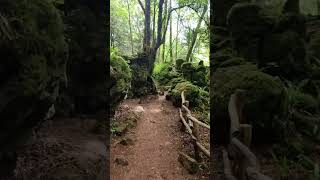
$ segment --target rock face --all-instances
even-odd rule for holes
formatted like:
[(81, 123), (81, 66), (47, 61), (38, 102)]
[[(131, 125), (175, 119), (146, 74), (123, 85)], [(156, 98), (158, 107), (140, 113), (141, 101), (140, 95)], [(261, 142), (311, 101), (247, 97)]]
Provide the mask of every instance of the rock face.
[[(219, 10), (217, 15), (225, 18), (216, 18), (226, 22), (215, 21), (211, 30), (212, 32), (211, 46), (212, 52), (210, 61), (212, 86), (210, 87), (211, 107), (213, 115), (211, 116), (214, 129), (211, 138), (218, 144), (227, 143), (228, 139), (223, 131), (228, 131), (228, 104), (230, 95), (234, 93), (236, 89), (245, 89), (249, 93), (244, 111), (246, 116), (252, 125), (256, 140), (263, 142), (279, 140), (284, 135), (286, 130), (283, 125), (293, 122), (287, 122), (290, 117), (287, 113), (289, 108), (298, 109), (314, 113), (318, 113), (318, 106), (310, 99), (315, 98), (319, 98), (319, 80), (320, 76), (318, 56), (319, 48), (318, 31), (320, 22), (317, 17), (310, 18), (300, 14), (298, 1), (294, 0), (279, 3), (281, 10), (271, 4), (263, 3), (267, 1), (261, 1), (257, 3), (238, 3), (234, 2), (228, 9)], [(295, 92), (285, 90), (293, 87), (300, 89)], [(215, 3), (221, 6), (222, 1)], [(266, 7), (272, 7), (270, 10)]]
[(65, 79), (64, 72), (66, 61), (66, 55), (67, 45), (64, 37), (62, 20), (59, 13), (50, 1), (38, 0), (19, 0), (15, 1), (5, 0), (0, 2), (1, 19), (0, 22), (2, 28), (0, 31), (1, 42), (0, 40), (0, 55), (2, 58), (0, 65), (1, 82), (0, 95), (1, 99), (0, 106), (0, 115), (1, 121), (0, 132), (0, 176), (11, 171), (7, 164), (8, 160), (14, 161), (14, 154), (8, 157), (6, 152), (12, 152), (21, 137), (25, 137), (27, 132), (45, 118), (48, 110), (56, 100), (59, 94), (59, 90), (64, 84)]
[(110, 95), (111, 101), (109, 102), (110, 104), (111, 113), (112, 115), (117, 105), (123, 100), (131, 86), (131, 71), (128, 64), (127, 63), (124, 59), (118, 56), (114, 55), (111, 56), (110, 67), (110, 76), (111, 80), (110, 85), (111, 83)]
[[(67, 30), (67, 34), (69, 38), (69, 57), (67, 66), (68, 86), (66, 90), (64, 91), (66, 98), (61, 100), (61, 104), (63, 105), (67, 104), (67, 107), (74, 107), (74, 109), (68, 111), (73, 111), (76, 113), (93, 114), (97, 111), (106, 108), (108, 92), (107, 91), (107, 72), (106, 63), (107, 59), (106, 44), (106, 17), (104, 14), (105, 6), (104, 2), (79, 1), (81, 2), (68, 1), (65, 5), (65, 22), (68, 26)], [(61, 111), (63, 115), (68, 115), (68, 112)]]
[(253, 131), (255, 140), (260, 140), (264, 142), (274, 140), (282, 137), (285, 127), (282, 127), (282, 124), (285, 124), (283, 118), (286, 114), (286, 96), (284, 88), (280, 80), (278, 80), (267, 74), (261, 72), (253, 65), (240, 65), (231, 67), (218, 69), (212, 76), (214, 80), (212, 83), (212, 90), (210, 95), (211, 101), (214, 107), (211, 111), (214, 118), (220, 120), (214, 125), (224, 127), (219, 130), (225, 129), (229, 124), (229, 120), (228, 107), (230, 96), (238, 89), (247, 91), (245, 98), (243, 111), (248, 123), (253, 125)]

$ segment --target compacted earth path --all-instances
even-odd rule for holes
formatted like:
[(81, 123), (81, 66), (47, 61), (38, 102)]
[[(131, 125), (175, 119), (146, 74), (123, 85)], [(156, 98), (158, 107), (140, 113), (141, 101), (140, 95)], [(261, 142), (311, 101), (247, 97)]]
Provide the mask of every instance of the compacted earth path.
[(165, 96), (157, 96), (152, 99), (145, 98), (147, 100), (132, 99), (124, 101), (121, 106), (125, 106), (130, 108), (139, 113), (139, 119), (137, 120), (136, 127), (132, 128), (126, 133), (125, 138), (126, 140), (130, 140), (130, 143), (123, 144), (113, 138), (111, 145), (111, 180), (184, 180), (203, 179), (189, 173), (186, 169), (182, 167), (178, 160), (179, 153), (183, 145), (182, 138), (183, 134), (180, 130), (180, 124), (179, 120), (178, 109), (171, 104), (171, 102), (165, 100)]

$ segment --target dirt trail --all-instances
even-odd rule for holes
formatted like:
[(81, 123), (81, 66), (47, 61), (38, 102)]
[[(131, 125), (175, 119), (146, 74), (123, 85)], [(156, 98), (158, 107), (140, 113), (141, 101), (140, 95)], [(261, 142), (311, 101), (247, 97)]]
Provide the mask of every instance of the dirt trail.
[[(132, 139), (134, 143), (126, 146), (114, 143), (111, 148), (111, 180), (188, 180), (199, 179), (199, 178), (189, 174), (178, 161), (178, 153), (182, 145), (181, 137), (183, 132), (179, 130), (180, 126), (178, 113), (178, 109), (172, 106), (170, 102), (166, 101), (164, 95), (157, 98), (139, 104), (138, 100), (126, 100), (123, 104), (136, 109), (144, 109), (141, 113), (141, 117), (138, 121), (136, 127), (132, 129), (127, 133), (126, 137)], [(115, 159), (120, 157), (124, 159), (129, 163), (126, 165), (120, 165), (114, 161)]]

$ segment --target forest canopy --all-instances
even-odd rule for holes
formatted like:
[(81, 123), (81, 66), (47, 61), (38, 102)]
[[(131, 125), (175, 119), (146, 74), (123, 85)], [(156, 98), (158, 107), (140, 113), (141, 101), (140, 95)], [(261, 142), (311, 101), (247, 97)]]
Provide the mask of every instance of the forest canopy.
[[(157, 41), (158, 35), (160, 34), (162, 42), (156, 52), (156, 62), (173, 62), (177, 59), (188, 59), (193, 62), (198, 62), (202, 60), (207, 66), (209, 63), (209, 34), (208, 30), (209, 26), (209, 2), (206, 0), (159, 0), (149, 0), (150, 4), (150, 20), (151, 44), (154, 45)], [(138, 0), (115, 0), (111, 2), (111, 22), (110, 26), (111, 34), (111, 47), (117, 50), (121, 56), (131, 56), (143, 51), (145, 31), (145, 18), (144, 16), (146, 1)], [(159, 32), (159, 13), (162, 14), (161, 19), (161, 32)], [(160, 3), (163, 6), (161, 12), (159, 7)]]

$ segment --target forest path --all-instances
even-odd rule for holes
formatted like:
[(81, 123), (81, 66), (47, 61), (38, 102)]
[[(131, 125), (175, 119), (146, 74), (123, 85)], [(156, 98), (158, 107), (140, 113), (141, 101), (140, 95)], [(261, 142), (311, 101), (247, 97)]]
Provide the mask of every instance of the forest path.
[[(133, 140), (133, 144), (125, 146), (117, 143), (112, 143), (111, 148), (111, 180), (189, 180), (198, 179), (198, 178), (188, 173), (178, 161), (178, 152), (182, 145), (182, 141), (181, 137), (183, 132), (180, 131), (180, 127), (178, 109), (171, 104), (170, 102), (165, 100), (165, 96), (160, 96), (155, 99), (148, 101), (141, 102), (137, 99), (126, 100), (122, 105), (126, 105), (134, 109), (142, 111), (136, 127), (132, 129), (126, 134), (126, 138), (129, 138)], [(127, 161), (127, 165), (120, 165), (114, 161), (120, 157)]]

